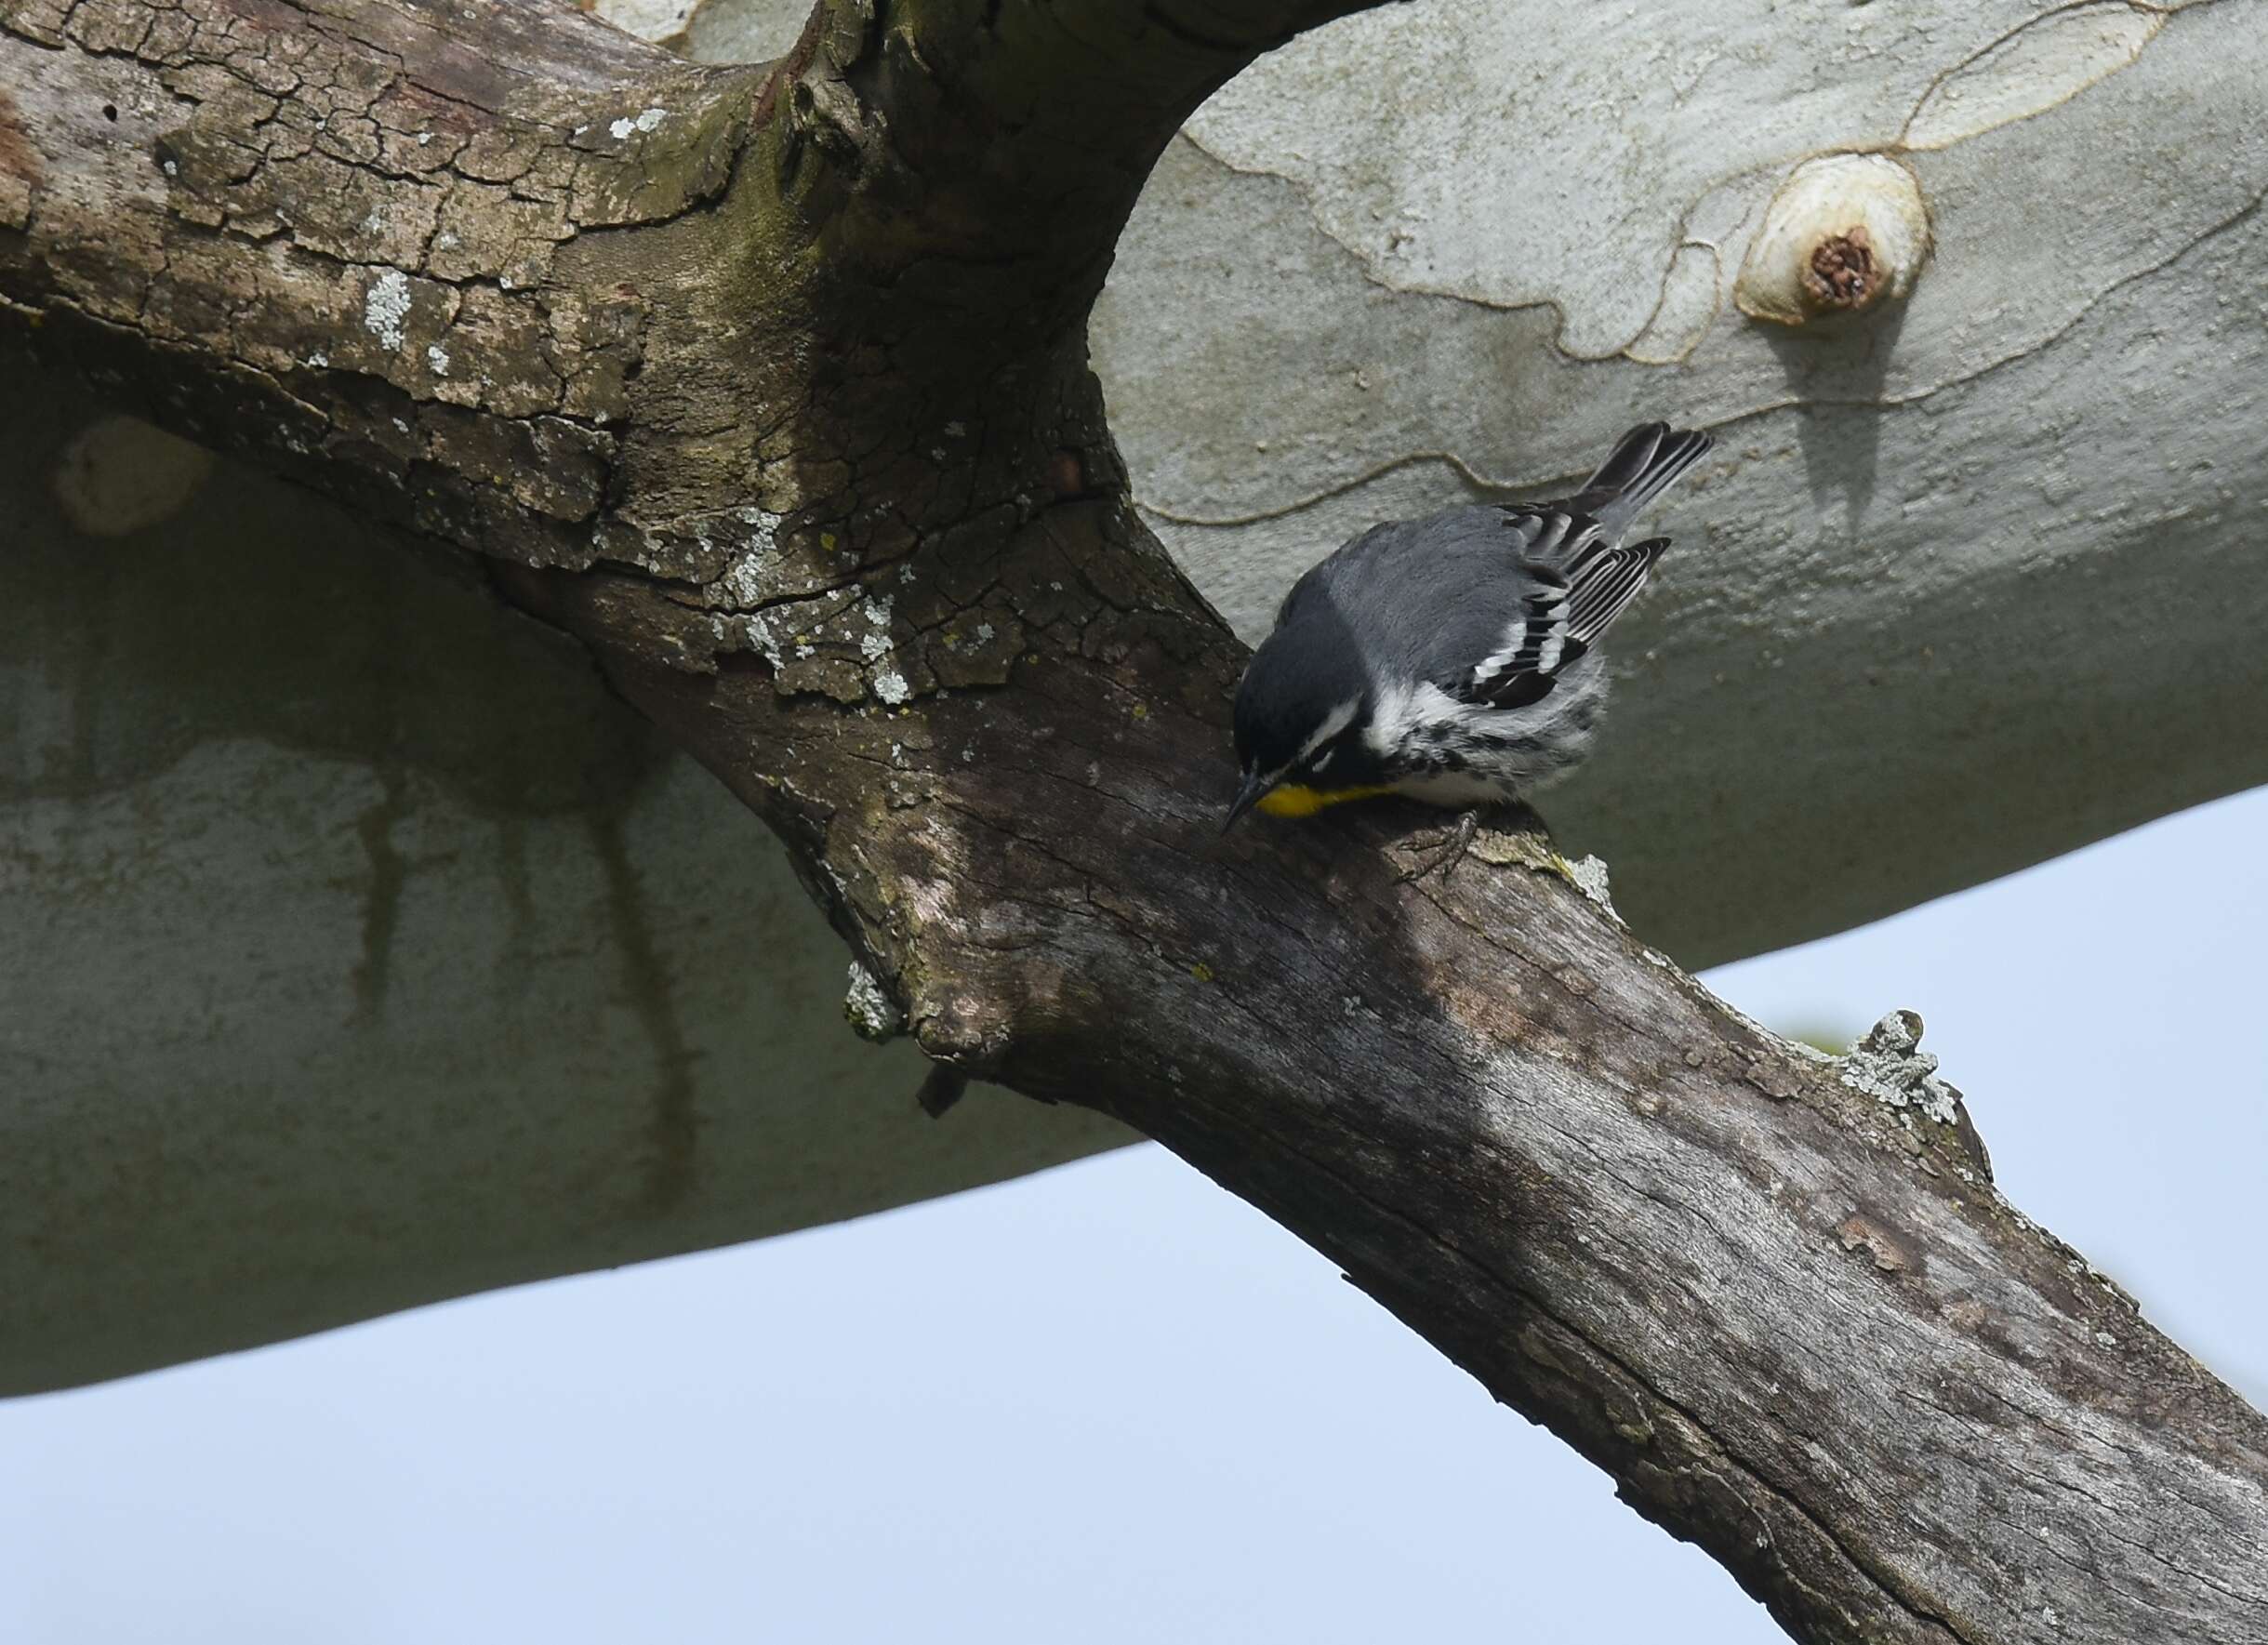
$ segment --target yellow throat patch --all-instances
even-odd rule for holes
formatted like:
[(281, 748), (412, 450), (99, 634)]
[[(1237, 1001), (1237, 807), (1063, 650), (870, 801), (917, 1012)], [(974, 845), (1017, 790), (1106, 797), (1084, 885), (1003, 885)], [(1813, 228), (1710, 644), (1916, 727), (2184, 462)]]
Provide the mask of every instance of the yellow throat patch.
[(1269, 791), (1256, 802), (1256, 809), (1268, 815), (1280, 817), (1304, 817), (1312, 816), (1332, 805), (1384, 795), (1394, 791), (1385, 786), (1358, 786), (1335, 789), (1320, 789), (1302, 784), (1285, 783)]

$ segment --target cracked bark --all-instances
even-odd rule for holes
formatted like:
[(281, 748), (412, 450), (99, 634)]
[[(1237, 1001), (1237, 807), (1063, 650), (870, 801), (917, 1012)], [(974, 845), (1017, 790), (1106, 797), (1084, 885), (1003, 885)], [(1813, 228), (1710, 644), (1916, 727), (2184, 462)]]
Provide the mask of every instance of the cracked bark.
[(775, 828), (835, 925), (946, 1080), (973, 1075), (1122, 1117), (1294, 1229), (1485, 1385), (1613, 1473), (1633, 1507), (1706, 1548), (1802, 1640), (2268, 1640), (2268, 1426), (1994, 1190), (1971, 1131), (1747, 1025), (1601, 912), (1539, 834), (1489, 837), (1452, 884), (1399, 882), (1408, 817), (1387, 811), (1216, 841), (1234, 643), (1134, 515), (1084, 352), (1084, 321), (1144, 173), (1189, 109), (1264, 46), (1349, 7), (1264, 0), (1209, 8), (829, 3), (779, 65), (702, 72), (531, 0), (444, 8), (377, 0), (0, 0), (0, 331), (179, 431), (255, 458), (484, 564), (506, 597), (587, 642), (617, 686)]

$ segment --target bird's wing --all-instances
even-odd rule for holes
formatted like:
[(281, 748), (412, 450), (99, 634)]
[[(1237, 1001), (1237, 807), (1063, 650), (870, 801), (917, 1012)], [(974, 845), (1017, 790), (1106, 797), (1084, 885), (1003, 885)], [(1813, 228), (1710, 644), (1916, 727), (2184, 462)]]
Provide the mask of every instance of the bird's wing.
[(1504, 629), (1502, 640), (1454, 689), (1466, 699), (1497, 708), (1516, 708), (1537, 701), (1550, 691), (1554, 677), (1586, 653), (1635, 597), (1668, 542), (1665, 537), (1625, 546), (1620, 539), (1637, 515), (1713, 447), (1710, 435), (1654, 421), (1629, 430), (1577, 493), (1554, 502), (1508, 506), (1500, 511), (1515, 537), (1520, 606)]
[(1665, 537), (1628, 546), (1602, 540), (1598, 521), (1558, 504), (1505, 510), (1522, 550), (1515, 572), (1518, 604), (1502, 631), (1500, 643), (1448, 688), (1466, 701), (1507, 710), (1533, 703), (1548, 694), (1558, 674), (1585, 654), (1634, 598), (1668, 542)]
[(1280, 627), (1311, 600), (1334, 604), (1363, 634), (1365, 655), (1395, 678), (1413, 675), (1472, 705), (1506, 710), (1535, 702), (1599, 639), (1642, 587), (1667, 539), (1627, 545), (1618, 541), (1635, 515), (1711, 448), (1709, 436), (1655, 423), (1627, 431), (1581, 490), (1560, 499), (1534, 504), (1469, 506), (1370, 528), (1312, 568), (1296, 584), (1278, 615)]
[(1656, 537), (1636, 544), (1599, 544), (1594, 553), (1572, 573), (1572, 585), (1567, 603), (1568, 643), (1587, 648), (1602, 635), (1642, 588), (1652, 568), (1671, 541), (1666, 537)]

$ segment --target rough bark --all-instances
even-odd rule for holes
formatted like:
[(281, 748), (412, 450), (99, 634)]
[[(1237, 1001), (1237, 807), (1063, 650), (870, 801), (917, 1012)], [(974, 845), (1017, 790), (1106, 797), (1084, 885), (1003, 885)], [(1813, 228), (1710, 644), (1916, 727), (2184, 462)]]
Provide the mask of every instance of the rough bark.
[(1281, 1219), (1493, 1390), (1611, 1469), (1638, 1511), (1704, 1546), (1804, 1640), (2268, 1639), (2268, 1424), (2141, 1320), (2129, 1301), (1994, 1194), (1975, 1135), (1892, 1021), (1866, 1055), (1831, 1064), (1745, 1024), (1605, 914), (1540, 834), (1493, 835), (1454, 881), (1404, 882), (1411, 818), (1389, 811), (1216, 840), (1234, 643), (1134, 513), (1084, 355), (1084, 318), (1147, 167), (1206, 90), (1333, 6), (825, 5), (782, 64), (705, 73), (540, 6), (8, 4), (1, 12), (0, 309), (11, 328), (200, 439), (245, 451), (430, 538), (478, 552), (511, 600), (588, 642), (618, 688), (771, 824), (868, 975), (866, 1027), (907, 1030), (938, 1065), (1121, 1117)]
[[(1764, 0), (1623, 11), (1476, 7), (1439, 0), (1306, 33), (1208, 98), (1149, 174), (1089, 331), (1137, 507), (1206, 598), (1249, 637), (1301, 568), (1367, 521), (1573, 472), (1636, 415), (1717, 427), (1742, 461), (1680, 496), (1678, 553), (1617, 635), (1613, 735), (1550, 803), (1561, 844), (1611, 859), (1618, 904), (1654, 945), (1690, 966), (1783, 945), (1987, 877), (2268, 776), (2268, 566), (2248, 524), (2268, 502), (2268, 331), (2244, 298), (2268, 242), (2268, 33), (2245, 4)], [(843, 1043), (840, 947), (775, 849), (734, 844), (737, 803), (621, 704), (572, 648), (499, 643), (481, 583), (442, 558), (405, 575), (387, 529), (321, 495), (229, 462), (163, 526), (95, 538), (63, 522), (52, 492), (100, 484), (104, 532), (159, 470), (91, 435), (85, 385), (34, 370), (0, 392), (0, 958), (11, 1028), (0, 1062), (0, 1389), (111, 1375), (498, 1284), (805, 1227), (1106, 1146), (1126, 1133), (1098, 1115), (986, 1093), (941, 1132), (909, 1104), (919, 1051)], [(1851, 327), (1752, 325), (1733, 287), (1791, 174), (1881, 155), (1917, 179), (1939, 246), (1907, 298)], [(809, 9), (777, 0), (710, 0), (689, 20), (690, 54), (726, 66), (785, 54)], [(608, 20), (666, 34), (675, 15), (598, 0)], [(2123, 645), (2076, 644), (2118, 609)]]

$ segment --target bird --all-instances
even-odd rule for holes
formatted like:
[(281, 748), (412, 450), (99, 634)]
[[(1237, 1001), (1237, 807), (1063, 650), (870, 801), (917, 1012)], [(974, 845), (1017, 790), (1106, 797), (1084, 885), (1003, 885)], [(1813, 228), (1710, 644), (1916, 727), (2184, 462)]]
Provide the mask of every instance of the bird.
[(1222, 831), (1253, 809), (1280, 817), (1305, 817), (1340, 803), (1394, 793), (1464, 812), (1446, 866), (1468, 846), (1482, 809), (1520, 799), (1564, 775), (1588, 752), (1602, 719), (1609, 683), (1598, 643), (1644, 585), (1670, 539), (1622, 540), (1638, 515), (1714, 445), (1710, 435), (1653, 421), (1629, 430), (1579, 490), (1556, 501), (1455, 507), (1422, 518), (1376, 524), (1347, 541), (1296, 580), (1243, 672), (1234, 701), (1233, 737), (1241, 777)]

